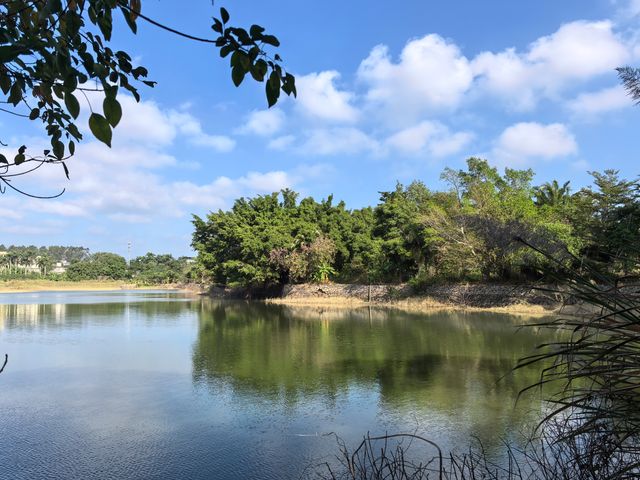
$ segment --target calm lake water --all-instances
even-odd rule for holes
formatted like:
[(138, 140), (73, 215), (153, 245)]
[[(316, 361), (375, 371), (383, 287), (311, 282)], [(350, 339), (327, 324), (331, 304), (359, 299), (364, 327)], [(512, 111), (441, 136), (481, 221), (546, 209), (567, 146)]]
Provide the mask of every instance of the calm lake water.
[(341, 310), (271, 306), (255, 303), (222, 303), (161, 291), (52, 293), (0, 294), (0, 353), (9, 353), (9, 364), (0, 377), (0, 479), (297, 479), (307, 466), (333, 459), (338, 450), (335, 437), (324, 434), (333, 432), (353, 446), (367, 433), (416, 432), (437, 442), (445, 449), (466, 449), (473, 436), (478, 436), (491, 454), (499, 457), (502, 439), (516, 441), (540, 414), (541, 399), (531, 395), (516, 403), (517, 392), (538, 377), (535, 369), (508, 374), (518, 358), (526, 354), (550, 335), (530, 328), (517, 331), (524, 318), (482, 313), (449, 313), (415, 314), (383, 309)]

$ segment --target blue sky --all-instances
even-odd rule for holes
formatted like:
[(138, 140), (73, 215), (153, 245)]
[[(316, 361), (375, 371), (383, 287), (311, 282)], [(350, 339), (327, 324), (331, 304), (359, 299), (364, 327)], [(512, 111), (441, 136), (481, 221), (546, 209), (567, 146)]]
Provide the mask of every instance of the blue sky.
[[(111, 151), (88, 136), (70, 163), (71, 181), (65, 179), (61, 168), (51, 168), (23, 181), (21, 186), (35, 193), (49, 193), (64, 185), (68, 191), (58, 200), (31, 200), (9, 192), (0, 197), (0, 218), (3, 224), (0, 244), (53, 244), (84, 245), (95, 251), (126, 252), (127, 242), (133, 242), (132, 254), (156, 253), (190, 254), (191, 215), (229, 207), (236, 197), (267, 193), (288, 187), (320, 199), (331, 193), (354, 208), (377, 203), (379, 191), (392, 189), (397, 181), (423, 180), (430, 188), (444, 188), (438, 177), (445, 166), (461, 169), (467, 156), (483, 156), (498, 167), (534, 168), (537, 182), (571, 180), (574, 190), (589, 183), (588, 170), (619, 169), (625, 177), (635, 177), (640, 107), (634, 107), (620, 86), (613, 68), (624, 64), (640, 65), (640, 0), (619, 0), (508, 2), (495, 0), (375, 2), (216, 1), (215, 9), (208, 0), (179, 1), (147, 0), (142, 5), (147, 16), (196, 35), (211, 36), (210, 17), (222, 4), (230, 9), (233, 25), (261, 24), (281, 39), (284, 63), (297, 77), (299, 99), (287, 99), (268, 111), (262, 85), (247, 81), (238, 90), (232, 85), (228, 65), (211, 46), (193, 43), (141, 23), (137, 37), (129, 34), (123, 24), (115, 30), (116, 46), (130, 52), (159, 84), (155, 89), (142, 88), (142, 103), (123, 96), (124, 119), (115, 131)], [(38, 126), (16, 120), (0, 115), (3, 138), (13, 145), (28, 144), (36, 151), (47, 142)]]

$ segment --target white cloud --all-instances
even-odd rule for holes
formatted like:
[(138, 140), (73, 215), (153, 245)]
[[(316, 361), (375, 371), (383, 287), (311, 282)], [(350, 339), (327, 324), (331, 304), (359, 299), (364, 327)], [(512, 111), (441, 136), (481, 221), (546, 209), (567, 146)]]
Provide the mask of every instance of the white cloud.
[(568, 108), (576, 115), (587, 116), (593, 116), (602, 113), (626, 108), (632, 106), (633, 102), (627, 94), (622, 86), (616, 86), (607, 88), (594, 92), (590, 92), (581, 94), (567, 104)]
[(76, 217), (85, 216), (88, 214), (85, 208), (78, 204), (69, 203), (58, 200), (38, 201), (40, 200), (31, 200), (28, 207), (30, 210), (39, 212), (67, 217)]
[(231, 152), (235, 147), (236, 141), (226, 136), (218, 135), (213, 135), (204, 134), (197, 136), (195, 136), (190, 139), (192, 144), (205, 147), (210, 147), (216, 151), (222, 153)]
[(430, 150), (433, 156), (438, 157), (443, 157), (459, 153), (463, 149), (468, 146), (475, 137), (474, 133), (468, 132), (456, 132), (456, 133), (438, 138), (430, 145)]
[(0, 193), (0, 194), (5, 196), (0, 204), (0, 219), (14, 220), (18, 220), (24, 217), (24, 209), (16, 202), (11, 202), (11, 198), (7, 195)]
[(272, 136), (282, 129), (285, 119), (285, 115), (281, 110), (274, 108), (267, 110), (254, 111), (249, 114), (245, 125), (239, 129), (239, 133), (250, 133), (262, 136)]
[(535, 93), (530, 83), (540, 81), (532, 76), (530, 65), (516, 53), (515, 49), (511, 48), (499, 53), (483, 52), (474, 58), (472, 65), (474, 73), (479, 79), (481, 87), (485, 88), (490, 92), (506, 97), (511, 104), (518, 109), (528, 109), (533, 107), (535, 103)]
[(212, 148), (218, 152), (225, 153), (234, 149), (236, 144), (235, 140), (223, 135), (213, 135), (205, 133), (202, 128), (201, 123), (194, 117), (190, 114), (185, 112), (171, 111), (168, 114), (169, 121), (173, 124), (177, 131), (185, 136), (188, 142), (194, 145)]
[(334, 82), (340, 78), (340, 74), (336, 71), (325, 71), (323, 72), (299, 76), (296, 79), (298, 94), (296, 105), (304, 114), (314, 119), (350, 123), (355, 122), (359, 116), (359, 112), (352, 104), (354, 97), (353, 93), (336, 89)]
[(576, 21), (561, 26), (559, 30), (551, 35), (543, 37), (533, 43), (527, 56), (529, 62), (545, 65), (545, 70), (561, 79), (588, 78), (609, 71), (623, 63), (628, 57), (627, 47), (623, 43), (612, 31), (612, 23), (608, 21), (592, 22)]
[(274, 171), (266, 173), (251, 172), (237, 180), (239, 185), (251, 191), (260, 192), (274, 192), (286, 187), (291, 187), (295, 183), (291, 177), (285, 171)]
[[(79, 145), (77, 153), (70, 166), (73, 181), (67, 182), (60, 167), (34, 172), (35, 176), (28, 179), (31, 185), (48, 185), (51, 191), (56, 191), (63, 186), (67, 186), (67, 193), (58, 200), (44, 202), (35, 200), (20, 201), (20, 216), (12, 214), (14, 203), (3, 203), (7, 211), (0, 210), (0, 217), (17, 220), (29, 214), (43, 213), (53, 217), (79, 217), (98, 218), (105, 217), (117, 222), (128, 223), (146, 223), (161, 219), (180, 218), (195, 210), (212, 210), (229, 207), (234, 199), (241, 196), (269, 193), (287, 187), (295, 187), (309, 179), (318, 177), (319, 170), (313, 166), (307, 169), (279, 170), (260, 172), (253, 171), (234, 178), (220, 176), (207, 181), (175, 181), (170, 178), (165, 178), (149, 163), (136, 161), (143, 151), (143, 147), (128, 154), (126, 149), (114, 150), (94, 141)], [(154, 155), (154, 149), (149, 146), (148, 155)]]
[(461, 53), (458, 47), (435, 34), (430, 34), (418, 39), (409, 41), (403, 49), (397, 63), (392, 60), (387, 46), (377, 45), (360, 65), (358, 71), (358, 78), (368, 87), (367, 100), (374, 106), (382, 106), (392, 115), (394, 119), (412, 117), (426, 110), (435, 110), (446, 109), (458, 106), (467, 90), (471, 87), (473, 76), (468, 60)]
[(451, 133), (447, 127), (438, 122), (424, 121), (416, 125), (409, 127), (398, 132), (389, 137), (386, 142), (387, 146), (406, 154), (411, 154), (415, 155), (428, 153), (432, 156), (441, 157), (457, 153), (465, 147), (474, 137), (472, 133), (468, 132), (463, 132)]
[[(223, 135), (214, 135), (204, 132), (200, 121), (185, 110), (163, 109), (154, 101), (146, 100), (137, 103), (131, 95), (123, 94), (118, 97), (123, 113), (121, 123), (114, 129), (113, 138), (113, 148), (124, 145), (128, 148), (136, 147), (140, 150), (152, 147), (158, 150), (171, 145), (180, 137), (190, 144), (210, 148), (218, 152), (225, 153), (231, 151), (235, 146), (235, 140)], [(87, 91), (89, 100), (94, 107), (102, 102), (100, 94)], [(83, 111), (83, 118), (81, 122), (85, 124), (88, 117), (88, 111)], [(158, 161), (158, 156), (154, 156), (153, 161)]]
[(529, 160), (538, 158), (547, 160), (569, 156), (577, 153), (578, 147), (574, 137), (564, 124), (556, 123), (547, 125), (532, 122), (528, 123), (519, 123), (506, 128), (496, 142), (492, 156), (504, 164), (526, 164)]
[(267, 146), (269, 149), (278, 150), (284, 150), (290, 146), (295, 142), (296, 137), (292, 135), (284, 135), (271, 140)]
[[(131, 95), (118, 95), (118, 100), (122, 106), (123, 114), (120, 124), (114, 130), (114, 141), (131, 142), (136, 144), (169, 145), (174, 141), (177, 132), (175, 123), (170, 118), (155, 102), (146, 100), (137, 103)], [(90, 98), (92, 104), (100, 102), (100, 98), (97, 94)]]
[(498, 53), (484, 52), (475, 57), (471, 63), (474, 74), (483, 88), (496, 95), (504, 98), (514, 107), (520, 109), (531, 109), (541, 96), (554, 97), (562, 90), (580, 81), (585, 81), (605, 73), (612, 73), (614, 68), (624, 63), (631, 55), (631, 49), (613, 30), (613, 24), (608, 21), (591, 22), (583, 21), (575, 21), (561, 26), (557, 31), (550, 35), (539, 38), (531, 44), (526, 52), (520, 53), (511, 48)]
[(612, 5), (617, 6), (617, 15), (621, 21), (632, 20), (640, 14), (640, 0), (611, 0)]
[(413, 126), (405, 129), (391, 136), (387, 141), (388, 145), (401, 151), (407, 153), (417, 153), (423, 151), (431, 137), (437, 132), (437, 126), (432, 122), (425, 121)]
[(308, 132), (306, 142), (299, 148), (304, 154), (319, 155), (351, 154), (366, 153), (376, 153), (380, 148), (379, 143), (362, 131), (358, 129), (350, 127), (344, 128), (316, 129)]
[(51, 235), (60, 233), (62, 231), (62, 227), (58, 226), (39, 226), (20, 224), (14, 224), (3, 227), (3, 232), (9, 234), (17, 235), (34, 236), (38, 237), (43, 236)]

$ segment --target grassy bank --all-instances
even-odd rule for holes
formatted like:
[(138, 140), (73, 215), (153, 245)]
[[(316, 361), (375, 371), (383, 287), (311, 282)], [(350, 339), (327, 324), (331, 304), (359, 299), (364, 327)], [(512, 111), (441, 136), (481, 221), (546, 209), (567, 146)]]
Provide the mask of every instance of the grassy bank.
[(398, 285), (319, 284), (307, 284), (287, 285), (278, 297), (267, 300), (267, 302), (294, 306), (306, 306), (348, 308), (367, 306), (375, 306), (390, 307), (410, 311), (447, 310), (486, 311), (514, 314), (539, 315), (546, 315), (554, 313), (563, 306), (562, 299), (533, 289), (529, 286), (518, 284), (472, 283), (444, 283), (424, 287), (421, 292), (416, 292), (408, 284)]
[(266, 299), (265, 303), (284, 305), (294, 307), (307, 307), (349, 309), (363, 307), (385, 307), (414, 312), (422, 312), (438, 310), (454, 311), (452, 310), (502, 313), (532, 316), (546, 316), (552, 314), (555, 310), (527, 303), (519, 303), (503, 306), (493, 306), (477, 307), (466, 305), (441, 302), (430, 298), (420, 297), (409, 298), (401, 300), (378, 301), (368, 302), (357, 298), (341, 297), (324, 298), (312, 297), (298, 297), (294, 298), (278, 298)]
[(171, 285), (148, 285), (140, 286), (122, 281), (112, 280), (61, 281), (57, 281), (41, 279), (19, 279), (17, 280), (0, 280), (0, 293), (36, 292), (39, 291), (114, 291), (126, 289), (173, 289), (178, 287)]

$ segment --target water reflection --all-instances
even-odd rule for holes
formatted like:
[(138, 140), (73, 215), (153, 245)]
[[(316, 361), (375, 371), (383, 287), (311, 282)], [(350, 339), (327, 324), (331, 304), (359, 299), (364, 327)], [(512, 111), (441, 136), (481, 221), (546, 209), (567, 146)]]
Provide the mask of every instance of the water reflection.
[(194, 382), (215, 388), (222, 381), (230, 384), (237, 396), (258, 395), (271, 401), (292, 405), (305, 401), (310, 395), (320, 395), (329, 400), (348, 393), (354, 386), (379, 393), (379, 404), (382, 409), (398, 414), (410, 412), (416, 415), (439, 413), (450, 417), (452, 421), (464, 419), (471, 434), (495, 438), (524, 427), (532, 411), (540, 411), (540, 398), (530, 397), (514, 408), (519, 391), (536, 380), (538, 372), (536, 368), (510, 373), (518, 358), (530, 352), (535, 345), (548, 339), (549, 333), (516, 330), (524, 319), (501, 315), (479, 313), (443, 312), (428, 315), (407, 313), (382, 309), (335, 310), (248, 304), (217, 304), (201, 307), (200, 326), (193, 354)]
[(335, 439), (312, 434), (334, 431), (352, 445), (367, 432), (410, 431), (416, 428), (448, 449), (468, 445), (471, 434), (480, 436), (488, 450), (497, 449), (501, 439), (526, 428), (541, 404), (535, 397), (528, 397), (514, 409), (517, 392), (538, 377), (535, 368), (507, 375), (515, 361), (551, 334), (530, 329), (517, 333), (515, 328), (524, 320), (503, 315), (451, 313), (413, 314), (384, 309), (351, 310), (285, 307), (243, 302), (215, 302), (160, 292), (75, 293), (0, 297), (0, 352), (9, 352), (10, 366), (0, 377), (0, 452), (12, 462), (0, 462), (0, 479), (69, 478), (159, 478), (196, 479), (225, 478), (299, 478), (302, 468), (320, 458), (332, 458), (336, 451)]
[(145, 319), (161, 318), (167, 320), (193, 310), (193, 298), (175, 298), (175, 293), (173, 301), (161, 302), (151, 301), (147, 298), (136, 298), (126, 302), (84, 303), (0, 303), (0, 331), (6, 329), (61, 328), (79, 328), (89, 323), (98, 324), (121, 322), (123, 319), (130, 318), (132, 314)]

